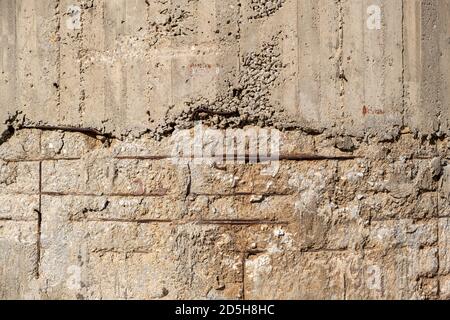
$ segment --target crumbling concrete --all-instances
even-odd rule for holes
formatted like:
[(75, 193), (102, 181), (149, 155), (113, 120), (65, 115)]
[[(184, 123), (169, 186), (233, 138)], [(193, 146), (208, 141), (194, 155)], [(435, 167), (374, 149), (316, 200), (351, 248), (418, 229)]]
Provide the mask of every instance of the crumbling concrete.
[[(72, 299), (189, 299), (200, 298), (253, 299), (450, 299), (449, 155), (450, 51), (450, 0), (343, 0), (327, 1), (305, 0), (0, 0), (0, 298)], [(221, 133), (234, 128), (242, 133), (276, 130), (280, 133), (279, 152), (271, 167), (249, 151), (233, 163), (221, 163), (224, 150), (205, 162), (193, 157), (174, 162), (175, 137), (183, 130), (196, 137), (196, 123), (215, 130), (208, 139), (194, 141), (194, 149), (216, 149)]]

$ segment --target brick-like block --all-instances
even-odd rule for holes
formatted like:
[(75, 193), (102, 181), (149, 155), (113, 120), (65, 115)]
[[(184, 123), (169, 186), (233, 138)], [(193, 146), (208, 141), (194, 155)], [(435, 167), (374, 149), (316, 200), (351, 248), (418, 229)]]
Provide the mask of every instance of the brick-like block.
[(186, 195), (189, 181), (189, 174), (187, 166), (174, 164), (169, 160), (118, 160), (115, 164), (115, 173), (112, 192), (119, 194), (128, 194), (130, 193), (138, 195), (146, 194), (163, 195), (175, 195), (181, 197)]
[(249, 256), (245, 265), (245, 296), (249, 299), (323, 299), (327, 300), (338, 299), (416, 299), (421, 297), (420, 279), (435, 277), (438, 265), (436, 249), (431, 248), (419, 249), (409, 249), (405, 248), (388, 251), (383, 250), (355, 251), (320, 251), (299, 253), (290, 251), (269, 251), (257, 253)]
[(183, 276), (179, 281), (180, 288), (179, 297), (186, 299), (237, 299), (242, 298), (242, 245), (243, 232), (248, 230), (242, 227), (228, 226), (200, 225), (194, 223), (178, 225), (171, 235), (171, 244), (169, 248), (171, 252), (171, 260), (177, 261), (177, 272)]
[(37, 223), (26, 221), (0, 221), (0, 299), (21, 299), (33, 293), (33, 282), (36, 276), (37, 262)]
[(39, 157), (40, 152), (39, 148), (40, 134), (41, 134), (39, 130), (29, 129), (31, 130), (16, 130), (10, 138), (4, 143), (0, 144), (0, 159), (5, 160), (16, 160), (35, 159)]
[(399, 160), (390, 162), (374, 160), (361, 159), (354, 161), (340, 161), (336, 185), (335, 202), (341, 205), (350, 200), (355, 200), (359, 202), (361, 207), (361, 215), (367, 219), (429, 218), (437, 216), (437, 179), (432, 175), (431, 160)]
[(296, 196), (273, 196), (251, 195), (243, 196), (196, 196), (189, 206), (189, 213), (194, 219), (211, 220), (266, 220), (281, 222), (294, 220), (295, 216), (295, 206)]
[(222, 195), (245, 194), (275, 194), (282, 195), (306, 192), (310, 189), (313, 194), (323, 193), (322, 197), (326, 198), (330, 196), (329, 192), (333, 182), (333, 162), (321, 161), (305, 161), (301, 162), (293, 161), (278, 161), (271, 164), (264, 163), (252, 164), (233, 164), (221, 165), (195, 164), (191, 167), (192, 175), (192, 192), (196, 194)]
[(439, 279), (437, 278), (421, 278), (421, 282), (419, 284), (418, 296), (422, 299), (427, 300), (434, 300), (438, 299), (439, 295), (440, 288), (439, 287)]
[(170, 276), (176, 274), (176, 266), (173, 262), (162, 259), (156, 250), (152, 252), (129, 252), (131, 253), (113, 251), (101, 252), (91, 252), (87, 266), (83, 270), (87, 287), (85, 297), (89, 299), (147, 299), (176, 298), (177, 282), (173, 282)]
[(429, 192), (436, 191), (438, 186), (437, 180), (433, 176), (433, 166), (431, 160), (409, 160), (405, 158), (395, 159), (391, 157), (390, 161), (380, 161), (363, 159), (359, 159), (355, 161), (341, 161), (339, 165), (339, 175), (340, 180), (338, 184), (344, 193), (357, 191), (358, 193), (381, 192), (388, 193), (392, 196), (398, 199), (406, 198), (409, 196), (416, 196), (420, 192)]
[(92, 153), (89, 157), (78, 160), (56, 160), (44, 161), (42, 164), (42, 192), (47, 193), (102, 194), (106, 194), (111, 192), (114, 175), (114, 163), (110, 158)]
[(55, 131), (42, 131), (41, 144), (41, 156), (44, 158), (55, 158), (59, 159), (70, 158), (79, 158), (88, 153), (96, 149), (101, 147), (101, 142), (93, 137), (82, 133), (74, 132)]
[(440, 274), (446, 275), (450, 275), (450, 218), (440, 218), (439, 221), (439, 241), (438, 245), (439, 251), (439, 270)]
[(358, 273), (358, 266), (361, 262), (361, 258), (358, 254), (350, 253), (313, 252), (300, 254), (296, 253), (267, 253), (251, 255), (246, 261), (245, 268), (245, 298), (250, 299), (323, 299), (330, 300), (346, 298), (347, 291), (354, 281), (358, 286), (357, 279), (349, 276), (355, 266)]
[(4, 195), (0, 194), (0, 219), (9, 220), (37, 220), (37, 218), (39, 207), (39, 195)]
[(393, 159), (395, 160), (403, 158), (408, 159), (432, 158), (440, 155), (444, 156), (446, 153), (445, 141), (434, 142), (424, 141), (419, 144), (417, 138), (412, 132), (401, 134), (395, 141), (383, 141), (382, 145), (374, 142), (375, 143), (365, 143), (360, 145), (358, 150), (354, 152), (358, 155), (375, 160)]
[(344, 161), (340, 161), (337, 166), (337, 169), (335, 191), (334, 197), (337, 204), (343, 204), (347, 201), (361, 198), (360, 195), (365, 193), (368, 188), (367, 186), (367, 182), (369, 175), (370, 167), (370, 163), (364, 159), (355, 159), (357, 160)]
[(88, 242), (90, 251), (118, 251), (122, 252), (143, 251), (148, 251), (159, 247), (163, 248), (165, 245), (173, 227), (166, 223), (147, 223), (125, 222), (90, 222), (80, 222), (75, 223), (75, 227), (80, 229), (84, 228), (89, 236)]
[[(345, 206), (338, 207), (332, 202), (328, 204), (324, 203), (317, 207), (316, 209), (306, 210), (299, 205), (299, 200), (296, 201), (296, 212), (295, 225), (298, 231), (300, 247), (304, 250), (323, 250), (321, 249), (333, 250), (354, 249), (363, 247), (368, 233), (367, 220), (359, 216), (360, 209), (358, 203), (349, 203)], [(352, 232), (345, 231), (352, 230)]]
[(429, 247), (438, 243), (438, 221), (434, 220), (419, 222), (414, 222), (414, 220), (407, 219), (405, 220), (395, 220), (373, 221), (370, 226), (370, 233), (367, 240), (367, 247), (375, 248), (392, 249), (404, 247), (414, 248)]
[(450, 203), (449, 199), (450, 195), (450, 166), (446, 166), (442, 168), (442, 175), (440, 181), (438, 193), (439, 193), (439, 211), (438, 213), (440, 217), (450, 217)]
[(86, 238), (87, 233), (85, 228), (77, 228), (69, 219), (70, 208), (67, 204), (64, 197), (58, 197), (42, 196), (41, 248), (40, 279), (47, 284), (48, 288), (42, 298), (53, 299), (60, 298), (74, 299), (82, 296), (81, 288), (83, 287), (80, 265), (87, 263), (88, 255), (88, 244)]
[(17, 193), (24, 193), (35, 194), (39, 192), (39, 162), (6, 162), (0, 161), (0, 194)]
[(173, 149), (177, 150), (171, 142), (177, 140), (174, 138), (170, 138), (164, 139), (160, 141), (144, 136), (139, 139), (131, 138), (125, 138), (122, 140), (113, 140), (111, 144), (111, 152), (114, 157), (150, 157), (171, 157)]
[(439, 288), (440, 298), (444, 300), (449, 300), (450, 298), (450, 276), (441, 276), (439, 279)]
[(253, 226), (243, 230), (245, 251), (244, 279), (245, 299), (334, 299), (345, 298), (345, 281), (343, 273), (347, 272), (344, 265), (353, 266), (358, 272), (359, 268), (355, 264), (361, 259), (356, 255), (349, 252), (328, 250), (307, 252), (301, 252), (302, 240), (297, 225), (292, 224), (285, 226), (271, 226), (267, 225)]
[(433, 248), (425, 248), (421, 249), (415, 248), (402, 248), (390, 250), (374, 250), (366, 251), (364, 257), (364, 266), (366, 274), (366, 283), (369, 289), (370, 297), (374, 299), (417, 299), (421, 297), (420, 282), (421, 277), (432, 278), (437, 274), (438, 264), (437, 249)]
[(187, 191), (188, 180), (188, 172), (186, 166), (173, 165), (167, 160), (123, 160), (114, 159), (105, 154), (101, 157), (92, 152), (88, 157), (78, 160), (69, 160), (47, 161), (43, 162), (42, 179), (42, 189), (44, 193), (59, 193), (84, 194), (137, 196), (156, 195), (185, 195)]
[(117, 196), (63, 196), (66, 210), (67, 209), (70, 221), (116, 221), (145, 222), (151, 220), (168, 220), (181, 219), (187, 211), (186, 206), (183, 198), (172, 196), (127, 197)]
[(361, 213), (364, 217), (371, 218), (375, 220), (392, 219), (419, 219), (436, 217), (438, 212), (438, 207), (437, 194), (433, 192), (416, 195), (412, 194), (404, 198), (396, 198), (389, 194), (381, 193), (370, 194), (361, 198)]

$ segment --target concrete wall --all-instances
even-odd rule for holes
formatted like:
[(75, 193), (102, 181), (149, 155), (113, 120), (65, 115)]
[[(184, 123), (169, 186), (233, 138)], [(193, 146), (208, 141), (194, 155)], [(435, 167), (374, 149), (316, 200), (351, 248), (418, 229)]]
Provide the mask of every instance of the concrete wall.
[[(450, 257), (448, 144), (450, 91), (450, 0), (276, 0), (0, 0), (0, 298), (148, 298), (222, 298), (243, 299), (304, 298), (335, 299), (450, 298)], [(217, 138), (231, 128), (261, 134), (267, 130), (279, 133), (279, 161), (272, 161), (277, 170), (268, 172), (267, 163), (220, 163), (225, 151), (219, 152)], [(198, 122), (211, 129), (202, 142), (194, 141), (194, 149), (216, 148), (216, 161), (174, 161), (174, 147), (183, 147), (175, 137), (185, 129), (194, 138)]]
[[(395, 133), (406, 127), (421, 134), (448, 133), (447, 112), (449, 101), (449, 1), (404, 0), (275, 1), (273, 10), (262, 10), (264, 1), (222, 1), (169, 1), (111, 0), (107, 1), (3, 0), (1, 4), (1, 57), (1, 108), (4, 122), (8, 113), (22, 111), (28, 122), (96, 128), (120, 136), (132, 133), (171, 131), (173, 119), (178, 119), (177, 126), (188, 126), (195, 110), (202, 107), (217, 111), (240, 109), (237, 123), (248, 115), (265, 124), (275, 124), (279, 127), (330, 131), (360, 137), (367, 133), (378, 134)], [(262, 69), (263, 59), (251, 61), (251, 56), (259, 53), (267, 43), (275, 49), (265, 54), (266, 61), (277, 58), (282, 65), (270, 65), (265, 69), (276, 78), (267, 82), (268, 91), (258, 91), (268, 100), (259, 104), (251, 94), (257, 92), (260, 74), (250, 72), (255, 68)], [(248, 87), (238, 102), (229, 97), (234, 89), (241, 90), (243, 85)], [(267, 119), (267, 109), (276, 114)], [(378, 26), (375, 19), (378, 13), (381, 19)], [(381, 11), (371, 11), (374, 5)], [(257, 81), (252, 87), (250, 80)]]

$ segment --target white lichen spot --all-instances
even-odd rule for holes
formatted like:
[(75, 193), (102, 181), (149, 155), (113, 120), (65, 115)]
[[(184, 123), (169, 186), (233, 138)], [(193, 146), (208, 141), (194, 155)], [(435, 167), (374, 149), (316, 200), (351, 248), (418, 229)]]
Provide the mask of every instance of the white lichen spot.
[(379, 228), (381, 229), (377, 230), (377, 234), (376, 235), (379, 240), (383, 240), (388, 237), (389, 237), (391, 233), (389, 229), (385, 228)]
[(381, 29), (382, 11), (380, 6), (376, 5), (372, 5), (367, 8), (367, 13), (369, 16), (366, 21), (367, 28), (370, 30), (379, 30)]
[(72, 30), (77, 30), (81, 29), (81, 9), (79, 6), (73, 5), (69, 5), (67, 11), (68, 17), (66, 21), (66, 25), (67, 29)]
[(272, 270), (271, 260), (270, 256), (266, 254), (263, 254), (253, 259), (246, 260), (245, 265), (246, 270), (250, 279), (254, 282), (255, 286), (255, 288), (258, 287), (258, 283), (260, 282), (261, 278), (264, 274), (269, 274)]
[(234, 208), (230, 207), (227, 208), (227, 213), (232, 216), (234, 216), (236, 212)]
[(278, 228), (274, 230), (274, 235), (277, 237), (281, 237), (285, 235), (285, 231), (281, 228)]
[(361, 172), (357, 172), (351, 171), (352, 172), (348, 172), (345, 176), (345, 179), (352, 182), (355, 182), (363, 178), (364, 176), (365, 175)]
[(80, 290), (81, 288), (81, 270), (80, 266), (72, 265), (67, 268), (67, 273), (68, 277), (66, 281), (66, 287), (71, 290)]
[(267, 253), (271, 255), (272, 254), (281, 253), (282, 251), (277, 245), (273, 244), (266, 249)]
[(266, 191), (269, 191), (270, 189), (273, 185), (274, 184), (273, 181), (268, 181), (266, 185)]

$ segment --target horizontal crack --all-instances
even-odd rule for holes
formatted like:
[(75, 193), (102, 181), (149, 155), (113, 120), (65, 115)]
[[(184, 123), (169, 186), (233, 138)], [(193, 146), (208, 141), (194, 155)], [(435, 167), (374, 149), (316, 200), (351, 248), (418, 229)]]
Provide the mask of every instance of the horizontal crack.
[(195, 222), (198, 224), (206, 224), (227, 225), (259, 225), (263, 224), (272, 225), (286, 225), (290, 222), (282, 221), (260, 220), (242, 219), (243, 220), (229, 219), (224, 219), (222, 220), (200, 220)]
[(108, 218), (101, 218), (97, 219), (93, 218), (94, 219), (89, 218), (91, 219), (72, 219), (69, 221), (76, 222), (84, 222), (82, 221), (91, 222), (110, 222), (131, 223), (140, 223), (144, 224), (155, 223), (171, 223), (175, 221), (168, 219), (128, 219)]
[(2, 161), (8, 163), (16, 163), (33, 162), (52, 161), (70, 161), (81, 160), (81, 158), (77, 157), (58, 158), (54, 158), (48, 157), (50, 158), (41, 158), (21, 159), (0, 159), (0, 161)]
[(89, 218), (87, 219), (72, 219), (69, 221), (76, 222), (108, 222), (131, 223), (143, 224), (160, 223), (189, 224), (212, 225), (287, 225), (290, 223), (286, 221), (257, 220), (259, 219), (251, 220), (253, 219), (234, 219), (212, 220), (183, 220), (161, 219), (130, 219), (108, 218)]
[(102, 194), (88, 193), (66, 192), (42, 192), (42, 195), (49, 196), (79, 196), (100, 197), (159, 197), (168, 195), (166, 191), (164, 189), (163, 191), (150, 193), (113, 193), (109, 194), (109, 193)]
[(233, 197), (238, 197), (242, 196), (243, 197), (248, 196), (261, 197), (265, 198), (266, 197), (276, 197), (291, 196), (295, 194), (296, 193), (272, 193), (274, 192), (266, 193), (244, 192), (237, 192), (224, 194), (216, 193), (198, 193), (192, 192), (190, 195), (194, 197), (204, 196), (205, 197), (218, 197), (222, 198)]
[[(124, 156), (113, 156), (112, 159), (123, 160), (156, 160), (185, 159), (189, 160), (200, 159), (211, 160), (223, 161), (226, 166), (226, 161), (230, 161), (229, 165), (234, 165), (233, 160), (240, 161), (252, 159), (256, 159), (259, 162), (265, 162), (281, 160), (292, 161), (311, 161), (342, 160), (365, 159), (361, 156), (351, 155), (342, 155), (332, 156), (316, 154), (284, 154), (277, 157), (259, 157), (246, 155), (241, 157), (227, 158), (227, 156), (209, 157), (180, 157), (164, 155), (153, 155), (131, 156), (128, 155)], [(82, 157), (44, 157), (42, 158), (1, 158), (0, 161), (9, 163), (22, 162), (58, 161), (71, 161), (82, 160)], [(431, 160), (437, 156), (416, 156), (411, 158), (411, 160)], [(450, 157), (444, 157), (441, 159), (450, 161)]]
[(102, 132), (97, 129), (89, 127), (85, 128), (81, 127), (63, 126), (38, 125), (34, 125), (32, 126), (24, 125), (26, 126), (21, 126), (20, 129), (34, 129), (46, 131), (58, 131), (73, 132), (77, 132), (85, 134), (94, 137), (100, 136), (106, 138), (110, 139), (114, 137), (110, 133), (106, 133)]
[(208, 157), (196, 156), (184, 156), (162, 155), (150, 155), (132, 156), (128, 155), (124, 156), (115, 156), (116, 159), (139, 160), (151, 160), (174, 159), (201, 160), (222, 161), (226, 162), (239, 161), (249, 162), (251, 160), (257, 163), (262, 162), (277, 161), (281, 160), (302, 161), (329, 160), (348, 160), (362, 158), (354, 155), (326, 155), (307, 153), (296, 153), (292, 154), (281, 154), (278, 156), (263, 156), (252, 154), (239, 155), (231, 154), (225, 154)]
[(4, 221), (21, 222), (37, 222), (37, 218), (23, 218), (5, 217), (0, 217), (0, 221)]

